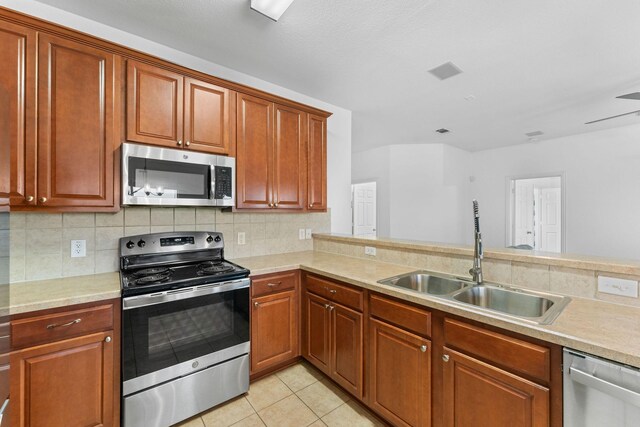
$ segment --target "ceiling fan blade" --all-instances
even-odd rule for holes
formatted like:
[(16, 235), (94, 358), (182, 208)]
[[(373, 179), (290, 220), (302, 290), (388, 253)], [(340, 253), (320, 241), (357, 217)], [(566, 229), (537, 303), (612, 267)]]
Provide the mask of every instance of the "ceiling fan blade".
[(618, 96), (615, 98), (621, 99), (640, 100), (640, 92), (632, 92), (634, 93), (629, 93), (624, 95)]
[(637, 110), (633, 111), (608, 117), (588, 122), (584, 123), (586, 124), (591, 124), (603, 121), (621, 117), (638, 113), (640, 113), (640, 110)]

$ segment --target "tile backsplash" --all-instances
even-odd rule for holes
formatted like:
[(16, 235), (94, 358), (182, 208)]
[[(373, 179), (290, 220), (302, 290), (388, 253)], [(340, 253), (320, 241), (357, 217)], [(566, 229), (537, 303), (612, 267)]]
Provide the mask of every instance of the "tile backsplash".
[[(118, 271), (118, 242), (121, 237), (152, 232), (203, 230), (222, 232), (225, 239), (225, 258), (235, 258), (309, 250), (313, 249), (313, 240), (299, 240), (299, 228), (310, 229), (315, 233), (325, 233), (330, 231), (330, 212), (297, 214), (291, 213), (241, 213), (223, 212), (215, 208), (152, 208), (130, 207), (115, 213), (73, 213), (55, 214), (33, 213), (10, 213), (10, 281), (17, 282)], [(86, 257), (71, 258), (71, 240), (86, 240)], [(245, 245), (237, 245), (237, 235), (240, 231), (245, 233)]]

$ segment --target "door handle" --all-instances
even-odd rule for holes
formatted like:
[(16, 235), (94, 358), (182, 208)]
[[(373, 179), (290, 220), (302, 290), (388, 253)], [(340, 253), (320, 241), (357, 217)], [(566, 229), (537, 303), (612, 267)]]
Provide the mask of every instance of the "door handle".
[(634, 391), (594, 376), (588, 373), (574, 367), (569, 367), (569, 374), (571, 379), (588, 387), (596, 389), (606, 394), (617, 398), (635, 406), (640, 408), (640, 394)]
[(281, 285), (281, 282), (276, 282), (274, 283), (267, 283), (267, 286), (270, 287), (275, 287)]

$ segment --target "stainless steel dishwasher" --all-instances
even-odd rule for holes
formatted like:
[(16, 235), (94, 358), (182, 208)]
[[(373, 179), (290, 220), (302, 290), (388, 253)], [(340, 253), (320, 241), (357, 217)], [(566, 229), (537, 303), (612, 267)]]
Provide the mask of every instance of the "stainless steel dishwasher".
[(564, 427), (640, 427), (640, 369), (619, 364), (611, 361), (570, 349), (564, 349), (563, 361), (564, 379)]

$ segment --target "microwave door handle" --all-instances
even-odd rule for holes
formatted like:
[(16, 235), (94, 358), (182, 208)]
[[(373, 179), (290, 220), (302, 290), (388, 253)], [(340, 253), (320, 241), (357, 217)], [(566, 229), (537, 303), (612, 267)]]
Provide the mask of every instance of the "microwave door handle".
[(586, 386), (600, 391), (608, 395), (619, 399), (640, 408), (640, 394), (634, 391), (594, 376), (588, 373), (574, 367), (569, 367), (569, 373), (572, 380)]
[(215, 200), (215, 187), (216, 183), (215, 178), (215, 171), (216, 165), (210, 165), (211, 180), (210, 181), (210, 188), (209, 190), (210, 194), (209, 196), (210, 200)]

